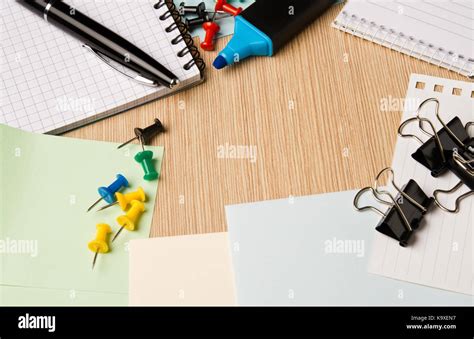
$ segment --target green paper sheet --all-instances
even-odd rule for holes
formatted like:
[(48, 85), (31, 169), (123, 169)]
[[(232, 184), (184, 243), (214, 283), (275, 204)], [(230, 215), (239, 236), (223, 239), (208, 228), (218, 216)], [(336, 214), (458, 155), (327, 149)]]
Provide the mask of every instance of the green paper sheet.
[(87, 292), (72, 290), (43, 289), (12, 286), (0, 286), (0, 305), (5, 306), (43, 306), (45, 305), (52, 306), (122, 306), (127, 305), (128, 301), (127, 293), (113, 293), (91, 292)]
[[(0, 303), (17, 304), (10, 294), (36, 296), (31, 299), (31, 305), (71, 305), (71, 300), (60, 297), (71, 292), (80, 296), (81, 304), (96, 305), (126, 304), (128, 289), (128, 241), (132, 239), (147, 238), (149, 234), (155, 202), (158, 181), (147, 182), (143, 180), (143, 170), (133, 157), (142, 147), (133, 143), (127, 148), (117, 150), (117, 144), (27, 133), (0, 124), (0, 285), (4, 285), (0, 291)], [(111, 246), (111, 252), (99, 255), (96, 266), (92, 271), (93, 254), (87, 247), (88, 242), (95, 238), (97, 223), (109, 223), (114, 233), (120, 228), (115, 219), (124, 212), (117, 206), (98, 212), (94, 210), (86, 214), (87, 208), (98, 198), (97, 187), (109, 185), (119, 172), (128, 179), (130, 186), (124, 193), (136, 190), (141, 185), (147, 194), (146, 210), (139, 221), (137, 230), (133, 232), (124, 230)], [(154, 152), (157, 171), (160, 172), (163, 151), (163, 147), (146, 147)], [(18, 304), (28, 304), (28, 299), (18, 297)], [(23, 292), (11, 287), (28, 287)], [(101, 292), (107, 295), (102, 297), (93, 297)]]

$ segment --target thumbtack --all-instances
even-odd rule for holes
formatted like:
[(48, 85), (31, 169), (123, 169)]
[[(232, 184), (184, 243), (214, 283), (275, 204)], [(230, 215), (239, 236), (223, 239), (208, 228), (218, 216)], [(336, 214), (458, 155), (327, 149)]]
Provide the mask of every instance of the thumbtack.
[(226, 0), (216, 0), (215, 11), (223, 11), (232, 15), (232, 16), (236, 16), (240, 14), (243, 10), (242, 6), (237, 8), (229, 4), (228, 4)]
[(204, 2), (199, 3), (197, 6), (186, 6), (184, 2), (181, 2), (179, 9), (181, 14), (195, 14), (200, 17), (204, 14), (206, 13), (206, 6)]
[(201, 25), (206, 22), (209, 21), (209, 16), (206, 14), (205, 16), (193, 18), (191, 19), (185, 18), (184, 21), (185, 25), (190, 28)]
[(132, 192), (125, 194), (118, 192), (115, 194), (116, 198), (117, 201), (111, 204), (102, 207), (97, 211), (100, 211), (106, 209), (110, 207), (118, 204), (123, 211), (127, 211), (126, 210), (131, 201), (136, 200), (143, 202), (147, 201), (146, 200), (146, 195), (142, 187), (138, 187), (137, 191)]
[(110, 184), (109, 186), (105, 187), (99, 187), (98, 192), (101, 197), (88, 208), (87, 211), (88, 212), (98, 204), (101, 200), (105, 200), (109, 204), (114, 202), (115, 200), (115, 193), (122, 189), (122, 188), (130, 186), (127, 180), (123, 175), (119, 174), (118, 174), (115, 181)]
[(140, 163), (143, 169), (145, 174), (143, 178), (145, 180), (150, 181), (154, 180), (158, 178), (158, 174), (154, 167), (153, 160), (153, 152), (149, 150), (148, 150), (137, 153), (134, 158), (136, 162)]
[(215, 36), (220, 29), (219, 25), (213, 21), (209, 22), (205, 22), (202, 26), (206, 33), (205, 36), (204, 40), (200, 45), (203, 50), (209, 51), (213, 51), (215, 47), (214, 44), (214, 40)]
[(120, 230), (116, 233), (112, 240), (112, 242), (115, 240), (124, 228), (130, 231), (135, 231), (136, 224), (139, 218), (145, 210), (143, 202), (137, 200), (133, 200), (130, 204), (132, 204), (128, 212), (124, 215), (119, 216), (117, 219), (118, 224), (121, 226)]
[[(187, 27), (191, 29), (197, 26), (199, 26), (207, 22), (212, 20), (210, 18), (207, 12), (204, 16), (190, 19), (186, 18), (184, 19), (184, 23)], [(227, 13), (218, 13), (215, 17), (214, 21), (220, 20), (226, 18), (230, 17), (232, 16)]]
[(95, 239), (88, 243), (88, 249), (95, 253), (93, 260), (92, 269), (94, 269), (96, 262), (98, 254), (101, 253), (103, 254), (109, 252), (109, 248), (108, 244), (106, 240), (107, 238), (107, 234), (113, 232), (108, 224), (100, 223), (102, 224), (97, 224), (96, 228), (97, 230)]
[(135, 128), (134, 131), (135, 137), (120, 145), (118, 148), (119, 149), (130, 143), (135, 140), (140, 140), (142, 147), (147, 144), (157, 135), (165, 131), (164, 127), (159, 119), (155, 118), (153, 124), (143, 129), (141, 128)]

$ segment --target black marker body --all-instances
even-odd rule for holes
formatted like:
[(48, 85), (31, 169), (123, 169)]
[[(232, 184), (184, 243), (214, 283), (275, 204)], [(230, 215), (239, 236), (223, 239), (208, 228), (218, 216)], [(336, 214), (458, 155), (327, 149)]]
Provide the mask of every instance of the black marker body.
[(337, 1), (334, 0), (258, 0), (241, 13), (242, 17), (264, 33), (272, 40), (273, 44), (273, 55), (286, 43), (322, 14), (332, 5)]

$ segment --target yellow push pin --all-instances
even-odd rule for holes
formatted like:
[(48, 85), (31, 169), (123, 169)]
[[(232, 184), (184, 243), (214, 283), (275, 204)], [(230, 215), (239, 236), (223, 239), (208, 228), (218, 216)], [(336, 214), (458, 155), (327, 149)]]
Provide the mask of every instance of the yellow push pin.
[(93, 241), (89, 242), (88, 247), (91, 251), (95, 253), (93, 261), (92, 268), (93, 269), (95, 265), (97, 259), (98, 253), (106, 253), (109, 251), (109, 247), (107, 241), (106, 242), (107, 237), (107, 233), (108, 234), (112, 232), (111, 228), (108, 224), (100, 223), (102, 224), (97, 224), (96, 228), (97, 230), (96, 237)]
[(106, 209), (110, 207), (118, 204), (123, 211), (127, 211), (126, 210), (131, 201), (136, 200), (143, 202), (147, 201), (146, 200), (146, 195), (142, 187), (138, 187), (137, 191), (132, 192), (124, 194), (119, 192), (115, 194), (117, 201), (113, 203), (106, 205), (102, 207), (97, 211), (100, 211)]
[(121, 227), (120, 229), (113, 238), (112, 241), (113, 242), (125, 227), (128, 231), (134, 231), (137, 221), (141, 215), (145, 210), (143, 202), (137, 200), (133, 200), (130, 204), (131, 206), (128, 212), (124, 215), (118, 216), (117, 221)]

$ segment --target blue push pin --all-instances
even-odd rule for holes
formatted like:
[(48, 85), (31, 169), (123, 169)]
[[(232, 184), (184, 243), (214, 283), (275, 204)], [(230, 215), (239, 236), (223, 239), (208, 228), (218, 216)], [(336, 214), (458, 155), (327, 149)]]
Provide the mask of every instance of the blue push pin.
[(115, 193), (119, 191), (123, 188), (129, 186), (129, 184), (127, 180), (123, 175), (119, 174), (118, 174), (115, 181), (107, 187), (99, 187), (98, 192), (101, 197), (93, 204), (88, 208), (87, 212), (88, 212), (98, 204), (101, 200), (105, 200), (108, 204), (115, 202)]

